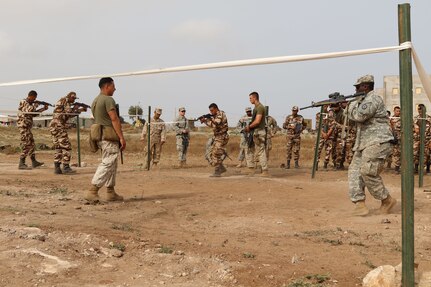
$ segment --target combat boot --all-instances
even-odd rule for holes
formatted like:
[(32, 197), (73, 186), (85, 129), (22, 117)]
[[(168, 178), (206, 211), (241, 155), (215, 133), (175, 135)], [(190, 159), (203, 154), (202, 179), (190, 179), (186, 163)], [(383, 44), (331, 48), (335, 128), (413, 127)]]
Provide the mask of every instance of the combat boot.
[(216, 166), (213, 174), (210, 175), (210, 177), (220, 177), (221, 175), (221, 171), (219, 166)]
[(270, 175), (268, 171), (269, 170), (262, 170), (262, 173), (258, 175), (261, 177), (270, 177)]
[(20, 158), (18, 169), (23, 170), (25, 170), (32, 169), (26, 165), (25, 160), (25, 156), (24, 158)]
[(295, 160), (295, 166), (294, 166), (297, 170), (299, 168), (299, 164), (298, 160)]
[(379, 211), (380, 209), (380, 214), (388, 214), (395, 205), (397, 203), (396, 199), (392, 198), (389, 194), (387, 197), (387, 198), (381, 201), (381, 205)]
[(287, 160), (286, 166), (285, 169), (290, 169), (290, 160)]
[(32, 165), (33, 168), (36, 168), (43, 165), (44, 163), (42, 162), (38, 162), (36, 159), (34, 153), (31, 157)]
[(54, 162), (55, 169), (54, 170), (54, 174), (62, 174), (62, 171), (60, 167), (61, 163), (59, 162)]
[(430, 163), (427, 163), (426, 168), (426, 172), (427, 174), (430, 173)]
[(388, 162), (387, 165), (387, 169), (391, 169), (391, 162)]
[(326, 170), (327, 170), (328, 164), (327, 162), (324, 162), (324, 167), (322, 167)]
[(66, 174), (75, 173), (76, 171), (71, 169), (70, 165), (68, 164), (63, 164), (63, 173)]
[(123, 200), (123, 196), (118, 195), (115, 191), (114, 187), (107, 187), (107, 196), (106, 200), (109, 201), (121, 201)]
[(417, 164), (415, 164), (415, 171), (414, 171), (417, 175), (418, 171), (419, 165)]
[(255, 172), (255, 168), (253, 167), (248, 167), (247, 169), (243, 171), (245, 175), (252, 176), (254, 176)]
[(400, 166), (395, 166), (395, 170), (396, 174), (400, 174)]
[(220, 174), (221, 174), (227, 171), (227, 170), (223, 164), (221, 164), (220, 169)]
[(92, 186), (84, 197), (87, 201), (94, 202), (100, 201), (99, 200), (98, 191), (100, 188), (95, 185), (92, 185)]
[(341, 163), (337, 166), (337, 170), (345, 170), (344, 164), (342, 163)]
[(361, 200), (363, 201), (357, 201), (355, 204), (355, 208), (353, 212), (353, 215), (358, 216), (366, 216), (369, 212), (369, 211), (365, 204), (365, 200)]

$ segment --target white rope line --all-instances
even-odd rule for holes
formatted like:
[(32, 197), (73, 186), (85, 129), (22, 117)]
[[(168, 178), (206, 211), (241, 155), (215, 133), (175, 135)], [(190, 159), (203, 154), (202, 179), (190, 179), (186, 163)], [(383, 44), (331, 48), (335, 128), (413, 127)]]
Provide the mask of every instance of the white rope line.
[(403, 50), (412, 48), (411, 42), (405, 42), (397, 46), (392, 46), (377, 48), (364, 49), (336, 52), (288, 56), (261, 58), (231, 61), (219, 62), (203, 64), (153, 69), (140, 71), (120, 73), (108, 75), (107, 74), (83, 76), (79, 76), (56, 78), (29, 80), (0, 83), (0, 87), (22, 85), (44, 83), (91, 79), (97, 79), (108, 76), (115, 77), (133, 76), (155, 74), (176, 72), (200, 70), (211, 69), (246, 66), (272, 64), (302, 61), (317, 60), (342, 57), (355, 56), (360, 55), (380, 53)]

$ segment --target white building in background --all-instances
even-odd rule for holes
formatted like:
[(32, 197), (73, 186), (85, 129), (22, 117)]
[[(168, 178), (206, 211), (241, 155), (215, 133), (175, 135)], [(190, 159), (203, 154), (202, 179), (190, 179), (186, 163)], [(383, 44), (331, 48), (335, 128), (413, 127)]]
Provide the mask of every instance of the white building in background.
[[(382, 96), (388, 110), (392, 112), (394, 107), (400, 105), (400, 91), (399, 76), (384, 76), (383, 81), (383, 87), (382, 92), (378, 91), (381, 96)], [(431, 103), (424, 90), (421, 82), (419, 76), (415, 75), (413, 78), (413, 105), (414, 109), (413, 114), (416, 114), (416, 106), (419, 104), (424, 104), (429, 114), (431, 111)]]

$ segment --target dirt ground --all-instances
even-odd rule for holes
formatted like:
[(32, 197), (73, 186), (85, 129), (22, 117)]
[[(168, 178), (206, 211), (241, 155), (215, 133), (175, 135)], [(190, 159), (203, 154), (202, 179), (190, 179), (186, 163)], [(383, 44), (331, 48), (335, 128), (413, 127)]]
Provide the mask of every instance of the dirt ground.
[[(322, 286), (360, 286), (363, 278), (373, 267), (386, 264), (397, 265), (401, 262), (401, 204), (395, 207), (393, 214), (378, 216), (377, 211), (380, 203), (369, 196), (367, 202), (372, 211), (367, 217), (351, 217), (352, 206), (347, 195), (347, 171), (319, 171), (315, 179), (311, 179), (311, 138), (303, 145), (301, 168), (286, 170), (278, 167), (285, 157), (283, 136), (275, 138), (270, 161), (270, 178), (248, 177), (235, 167), (238, 137), (232, 136), (229, 148), (234, 161), (226, 160), (228, 171), (222, 178), (208, 178), (212, 170), (203, 160), (204, 136), (192, 139), (187, 169), (176, 169), (172, 167), (176, 157), (172, 135), (169, 139), (159, 168), (148, 171), (141, 170), (143, 160), (136, 134), (129, 134), (130, 149), (124, 155), (125, 164), (119, 167), (116, 190), (126, 198), (124, 202), (89, 205), (83, 200), (100, 157), (86, 152), (82, 156), (85, 167), (75, 168), (78, 172), (73, 175), (53, 175), (53, 151), (38, 151), (38, 158), (46, 163), (44, 167), (26, 171), (17, 170), (18, 152), (0, 153), (0, 286), (267, 286), (313, 287)], [(415, 192), (416, 258), (420, 270), (429, 270), (431, 266), (430, 195), (417, 187)], [(400, 202), (400, 176), (386, 170), (384, 177), (386, 185), (396, 199)], [(37, 132), (37, 141), (50, 143), (46, 132)], [(2, 139), (15, 145), (16, 141), (7, 138), (7, 133), (2, 129)], [(431, 185), (431, 176), (425, 176), (425, 186)], [(105, 196), (105, 189), (101, 189), (101, 197)]]

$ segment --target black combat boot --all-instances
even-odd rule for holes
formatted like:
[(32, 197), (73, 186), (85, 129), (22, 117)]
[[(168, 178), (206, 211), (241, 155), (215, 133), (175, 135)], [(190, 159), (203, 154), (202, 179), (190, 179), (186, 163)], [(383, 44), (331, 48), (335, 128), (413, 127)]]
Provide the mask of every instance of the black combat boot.
[(61, 171), (60, 164), (62, 163), (58, 162), (54, 162), (55, 169), (54, 170), (54, 174), (62, 174), (62, 169)]
[(298, 160), (295, 160), (295, 166), (294, 166), (297, 170), (299, 167), (299, 165)]
[(426, 172), (427, 174), (430, 173), (430, 163), (427, 163), (426, 166)]
[(221, 171), (220, 166), (216, 166), (213, 174), (210, 175), (210, 177), (220, 177), (221, 175)]
[(287, 160), (286, 166), (285, 169), (290, 169), (290, 160)]
[(400, 166), (395, 166), (395, 170), (396, 174), (400, 174)]
[(28, 167), (25, 162), (25, 156), (24, 158), (20, 158), (18, 169), (23, 170), (32, 169)]
[(221, 174), (227, 171), (227, 170), (223, 164), (221, 164), (220, 169), (220, 174)]
[(65, 174), (70, 173), (68, 174), (72, 173), (75, 173), (75, 170), (72, 170), (69, 165), (70, 164), (63, 164), (63, 173)]
[(328, 164), (327, 162), (324, 162), (324, 167), (322, 167), (326, 170), (327, 170)]
[(31, 157), (32, 165), (33, 168), (36, 168), (43, 165), (44, 163), (42, 162), (38, 162), (36, 159), (34, 153)]
[(415, 172), (417, 175), (418, 171), (418, 166), (420, 165), (416, 164), (415, 165)]

